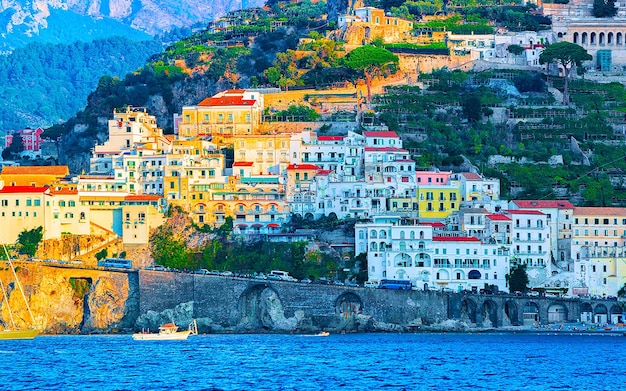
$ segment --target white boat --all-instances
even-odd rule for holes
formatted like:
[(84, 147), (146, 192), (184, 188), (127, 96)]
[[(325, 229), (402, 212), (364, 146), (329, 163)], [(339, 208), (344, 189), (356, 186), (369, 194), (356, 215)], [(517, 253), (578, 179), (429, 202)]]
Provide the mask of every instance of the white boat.
[(5, 244), (3, 244), (5, 254), (7, 258), (7, 261), (15, 279), (15, 283), (20, 293), (30, 317), (30, 326), (25, 328), (21, 327), (18, 327), (14, 320), (12, 311), (10, 307), (9, 299), (2, 281), (0, 279), (0, 288), (2, 291), (2, 299), (7, 307), (10, 320), (10, 324), (5, 324), (5, 329), (0, 332), (0, 340), (10, 340), (33, 339), (39, 335), (42, 330), (35, 325), (35, 320), (27, 300), (23, 289), (19, 281)]
[(168, 323), (163, 325), (159, 327), (159, 332), (157, 333), (142, 332), (133, 334), (132, 336), (134, 340), (148, 340), (152, 341), (157, 340), (185, 340), (191, 335), (197, 335), (197, 325), (195, 320), (190, 324), (188, 329), (183, 331), (178, 331), (179, 327), (173, 323)]

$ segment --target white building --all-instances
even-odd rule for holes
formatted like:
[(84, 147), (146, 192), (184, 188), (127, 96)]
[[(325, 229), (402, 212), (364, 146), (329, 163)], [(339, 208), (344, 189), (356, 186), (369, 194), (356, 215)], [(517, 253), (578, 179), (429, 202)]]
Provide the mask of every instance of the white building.
[(550, 254), (550, 228), (547, 221), (547, 215), (537, 210), (508, 210), (507, 214), (511, 219), (511, 266), (520, 265), (525, 265), (529, 280), (529, 287), (539, 287), (547, 278), (551, 277), (553, 269)]
[(355, 224), (355, 254), (367, 253), (369, 281), (379, 281), (383, 279), (410, 280), (417, 289), (437, 289), (448, 288), (458, 291), (465, 289), (481, 289), (489, 285), (496, 285), (501, 290), (506, 290), (505, 276), (509, 269), (508, 250), (496, 244), (487, 244), (474, 237), (433, 236), (433, 225), (420, 224), (414, 219), (408, 219), (397, 216), (375, 216), (368, 222)]

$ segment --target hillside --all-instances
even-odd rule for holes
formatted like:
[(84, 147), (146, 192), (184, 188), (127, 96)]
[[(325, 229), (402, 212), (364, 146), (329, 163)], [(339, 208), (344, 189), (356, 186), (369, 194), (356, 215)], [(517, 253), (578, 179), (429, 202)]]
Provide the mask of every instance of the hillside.
[(28, 127), (32, 128), (49, 126), (69, 118), (85, 106), (87, 97), (96, 87), (100, 76), (121, 77), (143, 65), (150, 56), (161, 51), (162, 47), (158, 41), (152, 40), (135, 42), (123, 37), (115, 37), (86, 43), (78, 42), (70, 45), (62, 44), (55, 45), (34, 43), (13, 52), (7, 56), (0, 56), (0, 94), (3, 98), (4, 109), (0, 114), (0, 132)]
[(111, 0), (104, 2), (89, 0), (66, 0), (54, 1), (46, 0), (34, 2), (23, 0), (11, 0), (0, 3), (0, 34), (2, 38), (0, 50), (11, 50), (35, 41), (41, 42), (69, 44), (77, 40), (86, 41), (114, 36), (124, 36), (136, 39), (146, 39), (146, 35), (157, 35), (177, 27), (189, 27), (195, 24), (209, 22), (233, 9), (262, 6), (264, 1), (256, 0), (200, 0), (196, 1), (184, 0), (180, 1), (158, 0), (127, 1)]

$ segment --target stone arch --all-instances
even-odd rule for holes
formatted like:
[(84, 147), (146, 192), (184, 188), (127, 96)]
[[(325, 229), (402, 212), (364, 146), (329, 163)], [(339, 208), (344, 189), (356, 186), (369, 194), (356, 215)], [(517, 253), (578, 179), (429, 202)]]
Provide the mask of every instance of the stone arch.
[(574, 32), (573, 37), (573, 43), (574, 43), (578, 44), (579, 34), (578, 32)]
[(333, 220), (337, 220), (338, 218), (335, 212), (330, 212), (328, 215), (329, 218)]
[(587, 32), (583, 32), (581, 35), (581, 44), (586, 44), (587, 42), (588, 37), (588, 33)]
[(586, 302), (585, 302), (581, 304), (581, 322), (591, 322), (593, 319), (593, 309), (590, 303)]
[(614, 36), (613, 32), (609, 32), (607, 35), (607, 45), (612, 45), (614, 44), (613, 37)]
[(244, 291), (239, 298), (238, 303), (238, 311), (240, 323), (245, 327), (251, 329), (265, 329), (270, 330), (274, 328), (277, 321), (284, 319), (284, 312), (282, 302), (277, 292), (269, 284), (255, 284)]
[(590, 43), (591, 45), (595, 45), (596, 43), (596, 34), (595, 32), (591, 32), (590, 37)]
[(605, 43), (605, 34), (604, 32), (600, 32), (598, 36), (598, 44), (600, 45), (604, 45)]
[(479, 270), (473, 269), (468, 272), (468, 279), (481, 279), (482, 276)]
[(622, 43), (622, 34), (623, 33), (620, 32), (616, 33), (616, 45), (622, 45), (623, 41)]
[(607, 307), (603, 304), (597, 304), (594, 308), (594, 317), (593, 321), (596, 323), (608, 323), (608, 312)]
[(567, 308), (561, 303), (552, 303), (548, 308), (548, 323), (563, 323), (567, 321), (567, 314), (568, 316)]
[(314, 215), (311, 213), (309, 212), (305, 214), (304, 219), (307, 221), (313, 221), (314, 219)]
[(342, 294), (336, 299), (335, 304), (335, 313), (342, 316), (347, 317), (352, 317), (362, 312), (363, 307), (363, 303), (361, 299), (358, 295), (353, 292), (347, 292)]
[(477, 305), (474, 301), (468, 298), (464, 298), (461, 303), (461, 319), (469, 322), (475, 324), (476, 322), (476, 309)]
[(507, 322), (511, 325), (515, 326), (519, 326), (519, 317), (517, 304), (512, 300), (507, 300), (504, 304), (504, 309), (505, 319), (509, 321)]
[(482, 315), (482, 327), (498, 327), (497, 304), (492, 300), (485, 300), (482, 305), (482, 309), (481, 313)]
[(448, 270), (444, 269), (441, 269), (437, 271), (437, 279), (446, 281), (450, 280), (450, 273)]
[(622, 318), (623, 314), (623, 311), (621, 307), (617, 305), (613, 305), (610, 309), (609, 318), (610, 323), (615, 324), (624, 322), (624, 319)]
[(528, 302), (524, 305), (523, 312), (523, 326), (531, 326), (538, 325), (540, 321), (539, 306), (534, 302)]
[(563, 37), (563, 33), (562, 32), (558, 32), (557, 35), (558, 38), (562, 38)]

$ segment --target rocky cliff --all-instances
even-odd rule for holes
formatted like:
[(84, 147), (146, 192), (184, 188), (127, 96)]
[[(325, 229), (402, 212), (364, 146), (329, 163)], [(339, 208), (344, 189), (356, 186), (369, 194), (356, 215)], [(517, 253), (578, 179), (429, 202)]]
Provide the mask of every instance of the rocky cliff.
[[(132, 330), (137, 316), (135, 312), (137, 299), (135, 287), (131, 286), (129, 275), (122, 273), (115, 273), (92, 270), (68, 269), (33, 264), (25, 265), (16, 264), (17, 275), (23, 287), (37, 326), (42, 327), (45, 333), (51, 334), (60, 333), (102, 333)], [(4, 326), (8, 326), (12, 315), (18, 327), (28, 326), (30, 321), (27, 309), (10, 270), (5, 267), (0, 271), (0, 277), (7, 291), (8, 301), (0, 295), (0, 317)]]

